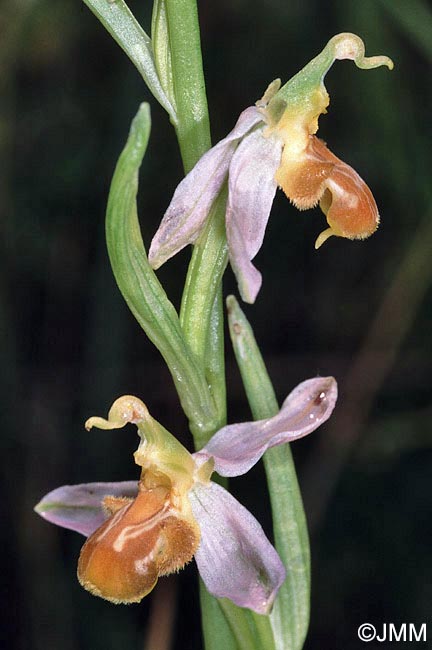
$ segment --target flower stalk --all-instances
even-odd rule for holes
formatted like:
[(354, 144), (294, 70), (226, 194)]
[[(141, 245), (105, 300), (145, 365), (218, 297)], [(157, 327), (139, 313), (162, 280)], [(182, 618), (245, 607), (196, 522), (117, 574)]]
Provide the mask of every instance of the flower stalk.
[[(196, 449), (203, 447), (217, 428), (226, 422), (226, 400), (223, 319), (223, 305), (221, 279), (227, 263), (226, 240), (223, 224), (224, 203), (223, 197), (198, 245), (194, 247), (185, 283), (180, 314), (180, 320), (186, 341), (205, 365), (206, 376), (216, 409), (216, 422), (211, 427), (191, 428)], [(197, 6), (196, 0), (165, 0), (173, 84), (178, 121), (176, 131), (186, 174), (211, 145), (210, 127), (202, 62)], [(216, 648), (238, 648), (239, 631), (228, 624), (226, 616), (217, 600), (209, 594), (203, 594), (205, 587), (200, 580), (202, 626), (206, 648), (210, 650), (215, 638), (210, 632), (216, 629), (223, 632), (223, 643)], [(247, 613), (233, 605), (238, 622), (247, 621)], [(210, 292), (203, 286), (204, 282), (210, 288)]]
[(186, 173), (192, 168), (200, 157), (211, 146), (210, 128), (202, 61), (197, 5), (195, 0), (165, 0), (168, 31), (170, 57), (172, 66), (172, 75), (177, 115), (176, 131), (184, 167)]

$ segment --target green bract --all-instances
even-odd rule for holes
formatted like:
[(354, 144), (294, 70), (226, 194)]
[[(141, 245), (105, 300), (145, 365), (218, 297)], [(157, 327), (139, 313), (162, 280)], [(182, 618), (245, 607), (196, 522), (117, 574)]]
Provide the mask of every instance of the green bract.
[(142, 104), (132, 123), (128, 140), (117, 164), (111, 186), (108, 202), (106, 220), (106, 233), (108, 250), (113, 271), (118, 285), (129, 307), (146, 334), (162, 354), (172, 375), (184, 410), (194, 430), (205, 430), (212, 426), (216, 417), (214, 405), (209, 391), (203, 368), (190, 349), (184, 338), (176, 311), (148, 262), (140, 231), (137, 213), (136, 199), (138, 187), (138, 172), (147, 147), (150, 130), (150, 113), (148, 104)]
[(149, 37), (139, 24), (126, 4), (123, 0), (84, 0), (91, 11), (96, 15), (103, 25), (128, 56), (142, 76), (149, 89), (162, 106), (166, 109), (174, 124), (177, 120), (175, 111), (161, 84), (155, 64), (151, 42)]

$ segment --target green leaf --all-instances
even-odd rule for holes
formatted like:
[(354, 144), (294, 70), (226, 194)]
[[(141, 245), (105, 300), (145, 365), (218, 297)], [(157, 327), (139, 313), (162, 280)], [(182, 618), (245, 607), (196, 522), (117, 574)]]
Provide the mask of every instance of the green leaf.
[(155, 0), (153, 5), (151, 39), (155, 63), (159, 79), (165, 93), (174, 107), (176, 106), (172, 65), (172, 60), (169, 39), (168, 27), (165, 0)]
[(153, 55), (151, 40), (135, 18), (125, 2), (121, 0), (84, 0), (85, 3), (97, 17), (109, 33), (124, 51), (140, 73), (153, 95), (167, 111), (173, 123), (177, 123), (176, 111), (161, 84)]
[[(278, 594), (270, 618), (274, 636), (276, 650), (300, 650), (303, 646), (309, 623), (310, 599), (310, 558), (307, 528), (302, 501), (290, 448), (287, 444), (268, 450), (264, 456), (264, 461), (272, 510), (275, 546), (287, 570), (287, 577)], [(276, 414), (279, 409), (275, 394), (260, 351), (257, 345), (252, 329), (234, 296), (229, 296), (227, 302), (230, 333), (237, 361), (253, 416), (256, 420), (270, 417)]]
[(132, 123), (127, 143), (117, 163), (110, 190), (106, 218), (106, 233), (109, 256), (116, 280), (122, 294), (133, 314), (150, 339), (162, 354), (171, 373), (184, 410), (190, 421), (192, 430), (199, 431), (214, 426), (216, 416), (213, 402), (208, 387), (203, 368), (185, 341), (176, 311), (159, 282), (148, 262), (139, 227), (136, 202), (138, 187), (138, 173), (147, 146), (150, 130), (150, 113), (148, 104), (141, 104), (138, 112)]
[(227, 599), (216, 599), (207, 592), (202, 582), (200, 580), (200, 597), (202, 611), (207, 614), (203, 618), (203, 631), (206, 650), (275, 650), (272, 630), (268, 616), (256, 614), (250, 610), (238, 607)]
[(205, 357), (206, 363), (206, 374), (216, 407), (220, 424), (219, 428), (225, 425), (227, 417), (226, 410), (226, 393), (225, 370), (224, 341), (224, 317), (222, 287), (220, 283), (214, 303), (210, 319), (209, 333), (207, 339), (207, 345)]
[[(225, 229), (226, 189), (225, 187), (210, 209), (209, 219), (200, 240), (195, 247), (189, 267), (181, 304), (180, 321), (185, 338), (192, 350), (204, 365), (207, 379), (218, 410), (218, 429), (226, 424), (223, 323), (223, 313), (221, 301), (218, 297), (221, 292), (221, 281), (228, 259)], [(195, 438), (195, 446), (198, 450), (207, 443), (214, 431), (207, 430)]]
[(202, 616), (202, 624), (205, 650), (239, 650), (239, 647), (226, 617), (221, 608), (219, 600), (209, 594), (202, 580), (200, 580), (200, 601)]
[[(272, 628), (270, 624), (269, 616), (256, 614), (250, 610), (237, 607), (229, 599), (219, 599), (218, 602), (223, 612), (235, 638), (239, 650), (275, 650)], [(219, 646), (219, 650), (224, 650), (223, 646)]]

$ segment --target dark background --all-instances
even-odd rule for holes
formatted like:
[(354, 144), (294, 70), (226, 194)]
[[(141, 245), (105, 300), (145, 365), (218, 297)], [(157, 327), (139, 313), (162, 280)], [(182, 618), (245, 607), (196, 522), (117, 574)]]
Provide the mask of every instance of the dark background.
[[(311, 528), (313, 567), (312, 623), (306, 650), (361, 649), (356, 630), (362, 622), (420, 624), (429, 620), (432, 597), (431, 524), (432, 489), (430, 358), (432, 213), (430, 208), (432, 14), (427, 4), (416, 0), (265, 0), (201, 0), (199, 9), (214, 142), (230, 131), (240, 111), (257, 100), (273, 77), (288, 79), (313, 57), (336, 32), (353, 31), (365, 40), (367, 54), (387, 54), (395, 60), (395, 70), (360, 71), (350, 62), (336, 63), (325, 82), (332, 99), (328, 115), (321, 117), (319, 135), (371, 185), (383, 221), (378, 233), (364, 243), (333, 238), (316, 253), (312, 245), (326, 223), (318, 209), (299, 214), (278, 192), (264, 246), (256, 261), (265, 281), (256, 305), (246, 308), (281, 401), (296, 383), (315, 374), (335, 374), (341, 387), (338, 407), (331, 421), (314, 435), (293, 445)], [(104, 241), (104, 213), (111, 174), (139, 102), (146, 98), (152, 106), (153, 130), (141, 177), (139, 206), (144, 240), (148, 246), (182, 172), (176, 140), (165, 113), (149, 95), (135, 69), (83, 3), (63, 2), (3, 0), (0, 10), (0, 206), (1, 247), (0, 304), (2, 497), (2, 647), (22, 650), (139, 649), (166, 650), (164, 643), (148, 640), (149, 620), (164, 628), (163, 616), (173, 619), (174, 649), (200, 650), (201, 643), (195, 566), (191, 565), (177, 577), (161, 580), (154, 593), (138, 606), (113, 606), (85, 593), (74, 578), (82, 537), (49, 525), (31, 511), (43, 494), (61, 484), (98, 480), (122, 480), (138, 475), (131, 456), (138, 440), (132, 430), (86, 433), (82, 424), (89, 415), (104, 415), (117, 395), (133, 392), (146, 401), (153, 415), (190, 447), (191, 439), (167, 370), (124, 304), (111, 274)], [(271, 531), (261, 467), (232, 482), (233, 490)], [(251, 418), (228, 341), (229, 421)], [(158, 272), (174, 304), (179, 302), (189, 251), (185, 251)], [(151, 2), (133, 0), (131, 7), (149, 31)], [(230, 270), (225, 279), (225, 293), (237, 290)]]

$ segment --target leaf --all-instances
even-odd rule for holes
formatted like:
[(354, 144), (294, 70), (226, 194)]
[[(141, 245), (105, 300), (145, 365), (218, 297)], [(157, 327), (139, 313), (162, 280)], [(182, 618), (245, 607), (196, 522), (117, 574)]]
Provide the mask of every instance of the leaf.
[(115, 278), (125, 300), (138, 322), (165, 359), (171, 373), (184, 410), (190, 421), (193, 429), (205, 430), (215, 424), (215, 409), (208, 387), (203, 368), (191, 351), (183, 336), (176, 310), (170, 301), (149, 264), (141, 235), (138, 219), (136, 201), (138, 186), (138, 172), (145, 153), (150, 132), (150, 114), (148, 104), (141, 104), (138, 112), (132, 123), (128, 140), (116, 166), (109, 194), (106, 218), (106, 232), (108, 251)]
[(126, 53), (141, 75), (154, 96), (169, 114), (173, 124), (177, 123), (176, 111), (162, 86), (154, 60), (151, 40), (135, 18), (125, 2), (121, 0), (84, 0), (85, 3), (96, 16), (114, 39)]
[[(272, 510), (275, 545), (287, 571), (287, 578), (280, 589), (270, 616), (275, 642), (276, 650), (301, 650), (308, 630), (310, 605), (310, 560), (308, 536), (305, 516), (293, 461), (289, 444), (267, 450), (264, 456), (264, 461)], [(262, 419), (274, 416), (279, 409), (272, 385), (251, 327), (233, 295), (227, 298), (230, 333), (236, 357), (254, 419)]]
[(153, 7), (151, 37), (154, 59), (160, 82), (164, 90), (172, 105), (175, 107), (175, 95), (172, 64), (172, 60), (170, 48), (168, 27), (165, 0), (155, 0)]

